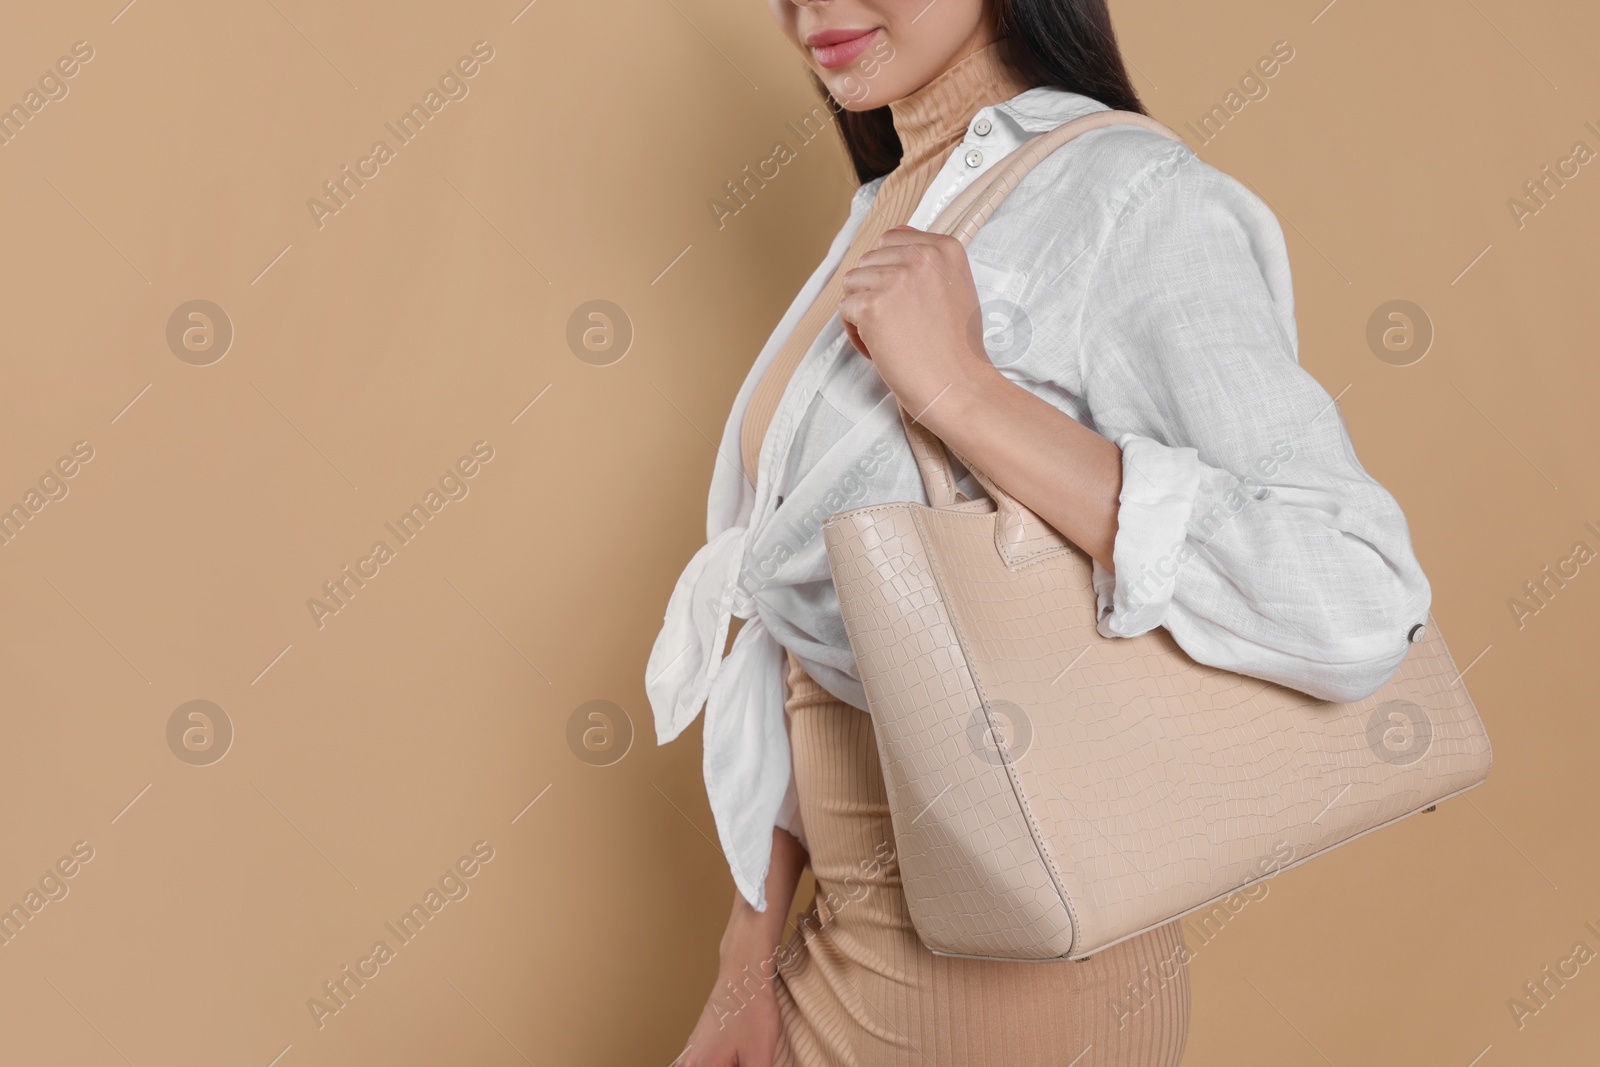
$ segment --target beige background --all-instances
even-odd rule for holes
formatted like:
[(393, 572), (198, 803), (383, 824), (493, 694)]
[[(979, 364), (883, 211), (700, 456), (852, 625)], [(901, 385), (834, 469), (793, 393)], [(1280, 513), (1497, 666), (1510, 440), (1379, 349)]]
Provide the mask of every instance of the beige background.
[[(658, 1064), (673, 1059), (705, 998), (732, 890), (703, 796), (698, 729), (657, 750), (640, 675), (674, 576), (703, 538), (703, 502), (716, 438), (746, 366), (842, 219), (851, 185), (835, 143), (818, 139), (719, 231), (706, 202), (815, 105), (802, 69), (755, 0), (321, 5), (302, 0), (102, 0), (9, 6), (0, 38), (0, 104), (18, 100), (80, 39), (95, 55), (0, 153), (0, 505), (16, 504), (78, 440), (95, 455), (0, 553), (1, 905), (19, 901), (80, 840), (94, 855), (0, 952), (0, 1061), (21, 1064)], [(1594, 308), (1600, 164), (1590, 164), (1519, 230), (1505, 202), (1600, 123), (1599, 17), (1591, 5), (1475, 0), (1190, 4), (1124, 0), (1114, 10), (1137, 86), (1156, 117), (1183, 130), (1281, 39), (1297, 55), (1201, 154), (1262, 192), (1282, 218), (1296, 272), (1303, 364), (1335, 394), (1365, 464), (1404, 505), (1444, 628), (1490, 729), (1498, 760), (1486, 788), (1281, 878), (1198, 948), (1189, 1065), (1543, 1065), (1593, 1062), (1600, 1023), (1600, 964), (1585, 967), (1519, 1029), (1506, 1002), (1600, 928), (1595, 641), (1600, 582), (1588, 566), (1519, 630), (1506, 602), (1600, 524)], [(495, 458), (321, 630), (306, 605), (480, 440)], [(495, 57), (320, 230), (306, 204), (480, 40)], [(306, 1003), (371, 945), (479, 840), (495, 857), (320, 1030)], [(1438, 332), (1428, 357), (1407, 368), (1380, 363), (1364, 339), (1373, 309), (1399, 297), (1422, 305)], [(226, 357), (206, 367), (180, 362), (164, 339), (169, 315), (194, 298), (220, 304), (236, 332)], [(637, 335), (620, 363), (593, 367), (567, 349), (567, 317), (591, 298), (623, 307)], [(167, 719), (194, 698), (219, 704), (237, 732), (222, 761), (193, 767), (167, 747)], [(619, 763), (591, 767), (568, 746), (568, 719), (591, 699), (623, 708), (637, 736)]]

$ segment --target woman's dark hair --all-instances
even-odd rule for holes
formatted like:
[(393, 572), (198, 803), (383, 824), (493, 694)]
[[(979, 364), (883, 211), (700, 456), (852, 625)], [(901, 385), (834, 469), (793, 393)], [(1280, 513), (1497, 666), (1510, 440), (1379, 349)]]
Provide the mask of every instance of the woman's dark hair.
[[(1111, 108), (1147, 114), (1129, 78), (1114, 35), (1106, 0), (988, 0), (994, 13), (1004, 60), (1033, 86), (1048, 86), (1090, 97)], [(843, 140), (860, 181), (864, 183), (892, 171), (900, 161), (902, 149), (888, 105), (865, 111), (844, 110), (813, 74), (813, 80), (837, 118)]]

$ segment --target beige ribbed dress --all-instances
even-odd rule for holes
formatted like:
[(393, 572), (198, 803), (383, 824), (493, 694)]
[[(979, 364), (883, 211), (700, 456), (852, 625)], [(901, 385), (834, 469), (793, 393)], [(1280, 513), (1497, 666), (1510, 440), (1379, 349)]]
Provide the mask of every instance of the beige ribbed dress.
[[(870, 716), (822, 690), (790, 654), (785, 712), (801, 817), (806, 828), (818, 896), (789, 939), (776, 983), (782, 1022), (776, 1065), (785, 1067), (1171, 1067), (1180, 1062), (1187, 1035), (1190, 999), (1186, 947), (1177, 921), (1115, 946), (1084, 962), (1025, 963), (936, 957), (918, 940), (902, 890), (889, 808)], [(839, 305), (841, 276), (890, 228), (906, 221), (974, 113), (1027, 89), (1001, 61), (994, 44), (966, 59), (913, 95), (890, 105), (904, 151), (901, 165), (888, 176), (835, 274), (757, 384), (740, 430), (746, 471), (756, 471), (761, 442), (793, 370)]]

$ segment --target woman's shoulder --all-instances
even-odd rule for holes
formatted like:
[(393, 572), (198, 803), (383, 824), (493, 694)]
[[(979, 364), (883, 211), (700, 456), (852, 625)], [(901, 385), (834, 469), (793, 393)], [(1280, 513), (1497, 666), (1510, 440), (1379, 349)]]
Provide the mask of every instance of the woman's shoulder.
[[(1019, 194), (1048, 190), (1058, 195), (1066, 185), (1072, 187), (1078, 199), (1114, 200), (1131, 194), (1158, 172), (1174, 177), (1183, 171), (1188, 184), (1206, 185), (1228, 176), (1201, 160), (1181, 137), (1174, 138), (1138, 123), (1131, 119), (1084, 132), (1037, 164)], [(1030, 90), (995, 108), (1013, 125), (1015, 137), (1024, 142), (1086, 115), (1110, 110), (1106, 105), (1083, 95), (1041, 86)]]
[[(1162, 201), (1169, 209), (1150, 212), (1150, 222), (1205, 228), (1220, 223), (1270, 235), (1278, 231), (1276, 217), (1265, 203), (1244, 183), (1200, 158), (1186, 142), (1129, 121), (1085, 132), (1038, 163), (997, 212), (995, 222), (1008, 213), (1015, 224), (1042, 228), (1058, 237), (1069, 229), (1083, 234), (1124, 223), (1129, 215)], [(1016, 125), (1018, 135), (1029, 139), (1083, 115), (1108, 109), (1097, 101), (1058, 89), (1032, 89), (996, 109)]]

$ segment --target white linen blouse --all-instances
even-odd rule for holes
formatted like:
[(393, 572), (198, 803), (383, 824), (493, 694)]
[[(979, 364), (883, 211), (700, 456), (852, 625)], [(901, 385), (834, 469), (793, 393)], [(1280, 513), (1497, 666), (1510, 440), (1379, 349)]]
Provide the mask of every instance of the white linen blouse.
[[(1432, 591), (1412, 551), (1406, 520), (1393, 497), (1361, 467), (1332, 398), (1299, 363), (1290, 268), (1281, 228), (1270, 210), (1242, 184), (1199, 159), (1188, 147), (1139, 127), (1115, 126), (1083, 134), (1036, 167), (976, 235), (968, 249), (984, 315), (986, 349), (1008, 378), (1119, 445), (1124, 469), (1111, 573), (1094, 563), (1101, 635), (1127, 638), (1163, 625), (1192, 659), (1333, 700), (1357, 700), (1379, 689), (1401, 665), (1413, 626), (1426, 622)], [(795, 369), (766, 434), (753, 487), (741, 465), (740, 430), (752, 389), (842, 257), (882, 182), (879, 178), (856, 191), (843, 228), (756, 358), (726, 420), (709, 493), (706, 542), (678, 578), (645, 672), (660, 745), (675, 739), (704, 707), (704, 777), (720, 841), (740, 893), (761, 911), (775, 824), (806, 840), (797, 808), (784, 719), (786, 647), (823, 688), (859, 709), (867, 707), (827, 564), (820, 524), (831, 514), (872, 503), (927, 500), (890, 391), (833, 317)], [(925, 229), (951, 200), (1029, 138), (1105, 105), (1079, 94), (1037, 87), (977, 113), (908, 221)], [(731, 616), (746, 620), (724, 658)], [(963, 470), (959, 487), (973, 497), (983, 489)]]

